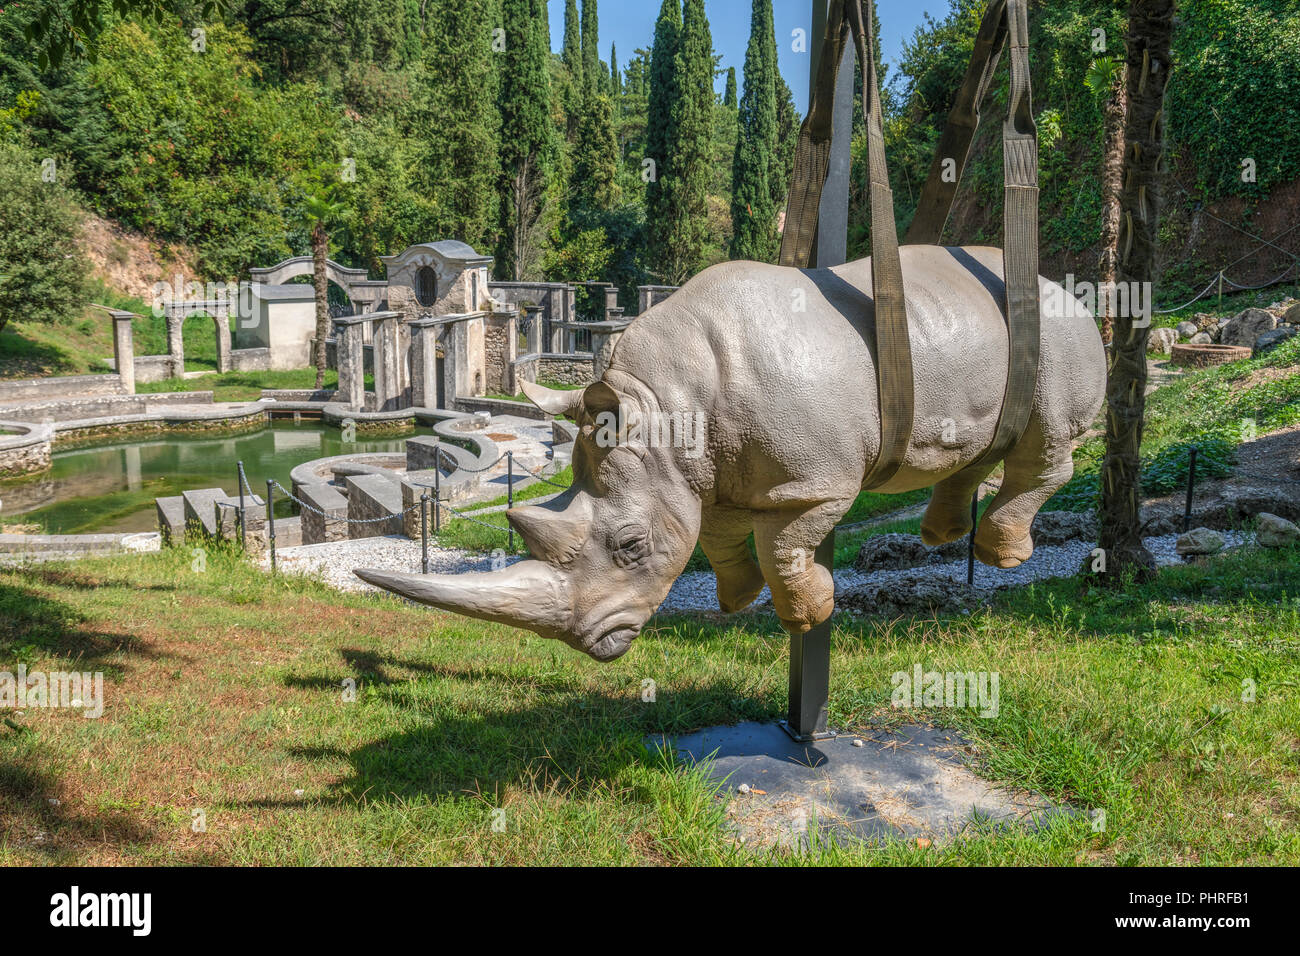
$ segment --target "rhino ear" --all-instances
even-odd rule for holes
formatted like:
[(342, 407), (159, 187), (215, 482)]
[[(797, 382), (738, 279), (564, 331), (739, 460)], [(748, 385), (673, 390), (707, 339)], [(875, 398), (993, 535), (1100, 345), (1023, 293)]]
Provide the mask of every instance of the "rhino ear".
[(623, 400), (612, 387), (602, 380), (598, 380), (584, 390), (583, 395), (583, 402), (587, 410), (593, 417), (604, 412), (617, 413)]
[(552, 389), (526, 380), (520, 383), (525, 396), (542, 410), (553, 415), (567, 415), (577, 419), (583, 405), (584, 391), (579, 389), (567, 390)]

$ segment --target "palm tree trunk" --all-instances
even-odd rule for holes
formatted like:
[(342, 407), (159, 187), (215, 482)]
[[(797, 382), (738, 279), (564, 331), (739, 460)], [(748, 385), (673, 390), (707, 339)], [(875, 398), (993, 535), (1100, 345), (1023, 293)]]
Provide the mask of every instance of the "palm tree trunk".
[(322, 224), (318, 224), (312, 230), (311, 237), (313, 256), (313, 274), (316, 309), (315, 365), (317, 370), (315, 388), (319, 389), (323, 388), (327, 361), (326, 339), (330, 331), (330, 319), (328, 303), (328, 282), (326, 272), (326, 265), (328, 249), (328, 236)]
[[(1171, 70), (1170, 49), (1175, 0), (1131, 0), (1126, 54), (1127, 116), (1125, 135), (1124, 172), (1120, 201), (1121, 221), (1118, 273), (1122, 282), (1151, 283), (1155, 276), (1164, 134), (1163, 111), (1165, 89)], [(1134, 317), (1131, 307), (1126, 315), (1115, 316), (1107, 391), (1106, 452), (1103, 467), (1100, 546), (1106, 558), (1104, 580), (1111, 582), (1146, 578), (1154, 569), (1154, 560), (1143, 544), (1140, 532), (1141, 448), (1147, 376), (1146, 351), (1150, 318)]]
[[(1100, 266), (1101, 286), (1107, 287), (1117, 279), (1118, 248), (1121, 216), (1120, 211), (1120, 194), (1122, 189), (1127, 101), (1126, 78), (1123, 71), (1119, 71), (1104, 109), (1105, 138), (1102, 175), (1103, 214), (1101, 240), (1102, 252)], [(1109, 345), (1113, 339), (1113, 316), (1110, 309), (1111, 297), (1107, 296), (1099, 300), (1102, 310), (1102, 340)]]

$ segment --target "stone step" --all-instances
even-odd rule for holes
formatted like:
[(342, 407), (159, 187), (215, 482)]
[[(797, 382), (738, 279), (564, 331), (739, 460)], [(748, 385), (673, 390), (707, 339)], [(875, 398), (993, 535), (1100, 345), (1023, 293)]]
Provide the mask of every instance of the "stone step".
[(182, 543), (184, 538), (186, 520), (184, 499), (180, 495), (155, 498), (158, 528), (165, 546)]
[[(303, 507), (301, 511), (303, 544), (314, 544), (349, 539), (349, 527), (347, 523), (349, 500), (335, 486), (325, 483), (300, 485), (297, 496), (313, 508)], [(318, 513), (311, 508), (320, 509), (324, 514)]]
[(347, 516), (352, 521), (389, 517), (389, 521), (369, 521), (364, 524), (351, 523), (348, 531), (350, 539), (402, 534), (402, 495), (400, 483), (394, 476), (376, 474), (371, 475), (346, 476), (345, 483), (347, 488), (348, 510)]

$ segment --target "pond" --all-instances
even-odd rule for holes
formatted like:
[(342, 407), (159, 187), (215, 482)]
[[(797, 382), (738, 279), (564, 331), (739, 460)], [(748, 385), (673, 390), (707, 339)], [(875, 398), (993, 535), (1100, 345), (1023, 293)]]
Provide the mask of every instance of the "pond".
[[(261, 495), (267, 478), (274, 478), (290, 489), (289, 474), (295, 466), (322, 457), (352, 453), (405, 452), (405, 437), (343, 442), (341, 430), (319, 425), (298, 425), (276, 422), (257, 432), (225, 437), (166, 436), (54, 452), (51, 471), (35, 478), (0, 483), (0, 525), (41, 534), (119, 533), (157, 530), (154, 498), (181, 494), (185, 490), (220, 487), (232, 494), (237, 492), (236, 462), (243, 461), (250, 486)], [(431, 429), (418, 429), (417, 434), (431, 434)]]

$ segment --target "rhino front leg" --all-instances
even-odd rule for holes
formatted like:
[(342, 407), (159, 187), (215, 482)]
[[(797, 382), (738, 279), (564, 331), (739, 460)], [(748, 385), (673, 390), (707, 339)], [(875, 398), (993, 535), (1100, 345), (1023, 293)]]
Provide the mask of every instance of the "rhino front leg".
[(834, 608), (834, 582), (831, 574), (814, 560), (817, 548), (851, 506), (854, 498), (822, 503), (799, 511), (788, 510), (758, 513), (753, 520), (759, 562), (764, 576), (772, 592), (774, 608), (785, 629), (792, 634), (802, 634), (828, 619)]
[(1071, 436), (1063, 432), (1053, 435), (1044, 428), (1039, 412), (1035, 412), (1020, 440), (1006, 456), (1003, 482), (992, 503), (983, 516), (975, 537), (975, 555), (983, 564), (1005, 569), (1018, 566), (1033, 554), (1031, 526), (1040, 508), (1071, 478), (1073, 471)]
[(967, 470), (961, 471), (937, 483), (934, 488), (920, 527), (922, 541), (928, 546), (935, 547), (958, 539), (968, 534), (971, 529), (970, 502), (976, 490), (995, 466), (973, 472)]
[(748, 536), (753, 526), (753, 513), (747, 510), (724, 507), (714, 507), (703, 510), (699, 542), (715, 573), (719, 606), (726, 614), (746, 609), (758, 596), (765, 584), (763, 575), (748, 545)]

